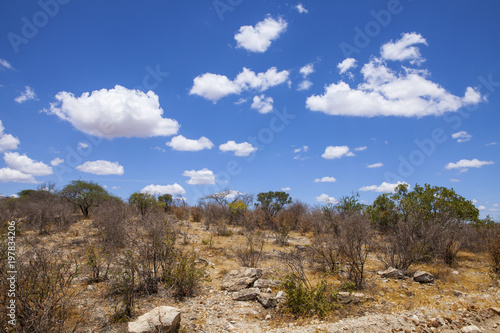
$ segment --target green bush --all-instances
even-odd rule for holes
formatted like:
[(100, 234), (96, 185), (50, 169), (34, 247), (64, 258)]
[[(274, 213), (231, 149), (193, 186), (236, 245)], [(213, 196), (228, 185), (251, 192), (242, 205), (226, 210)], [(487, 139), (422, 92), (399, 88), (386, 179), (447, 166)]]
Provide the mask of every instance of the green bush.
[(163, 271), (163, 280), (168, 288), (172, 291), (173, 297), (180, 299), (194, 295), (200, 284), (200, 283), (205, 276), (205, 270), (202, 268), (197, 266), (197, 258), (195, 253), (178, 251), (172, 261), (169, 267)]
[(333, 310), (339, 307), (337, 300), (337, 294), (327, 282), (323, 280), (315, 286), (311, 286), (309, 282), (302, 279), (297, 275), (292, 274), (285, 277), (284, 281), (282, 285), (287, 295), (287, 299), (285, 303), (284, 312), (293, 314), (298, 317), (316, 315), (320, 317), (325, 317)]

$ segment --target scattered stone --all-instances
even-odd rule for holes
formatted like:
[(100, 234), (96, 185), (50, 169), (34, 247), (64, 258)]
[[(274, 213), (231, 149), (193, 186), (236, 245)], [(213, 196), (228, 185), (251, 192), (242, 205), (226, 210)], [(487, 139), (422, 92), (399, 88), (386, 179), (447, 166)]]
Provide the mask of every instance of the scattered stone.
[(272, 317), (271, 314), (267, 314), (265, 318), (265, 320), (271, 320)]
[(128, 332), (135, 333), (157, 332), (162, 331), (160, 332), (170, 333), (177, 332), (180, 326), (181, 318), (181, 314), (178, 308), (167, 306), (161, 306), (155, 308), (151, 311), (139, 317), (133, 322), (128, 322)]
[(454, 275), (459, 275), (459, 272), (455, 270), (454, 270), (450, 273)]
[(415, 282), (424, 283), (432, 283), (434, 280), (434, 276), (428, 272), (422, 271), (418, 271), (414, 274), (413, 278)]
[(470, 326), (466, 326), (462, 327), (461, 332), (464, 333), (480, 333), (482, 332), (477, 326), (473, 325), (468, 325)]
[(460, 297), (464, 295), (464, 293), (460, 291), (456, 290), (454, 290), (453, 293), (455, 297)]
[(276, 295), (276, 299), (285, 299), (286, 297), (286, 296), (284, 292), (285, 291), (280, 291), (282, 290), (278, 291)]
[(497, 315), (500, 315), (500, 308), (496, 307), (491, 307), (490, 310)]
[(215, 264), (203, 258), (198, 258), (197, 261), (197, 263), (200, 263), (205, 265), (208, 266), (212, 267), (216, 265)]
[(259, 293), (259, 288), (250, 288), (246, 289), (243, 289), (234, 293), (233, 294), (232, 296), (233, 300), (238, 301), (246, 301), (255, 300), (257, 297)]
[(348, 304), (350, 303), (357, 304), (367, 299), (363, 293), (355, 293), (343, 292), (339, 292), (337, 297), (338, 301), (342, 304)]
[(280, 284), (280, 281), (268, 279), (259, 279), (255, 281), (253, 285), (254, 287), (263, 288), (269, 288), (277, 286)]
[(257, 297), (257, 299), (262, 306), (267, 309), (276, 307), (276, 298), (273, 297), (272, 294), (268, 293), (259, 293)]
[(404, 275), (402, 271), (394, 268), (392, 267), (382, 271), (378, 271), (377, 274), (384, 278), (401, 279), (405, 278), (404, 277)]
[(418, 317), (419, 316), (413, 315), (411, 319), (414, 324), (418, 324), (420, 321)]
[(258, 279), (262, 276), (262, 272), (260, 269), (252, 268), (241, 267), (231, 271), (222, 279), (221, 287), (223, 290), (234, 291), (238, 291), (249, 287)]

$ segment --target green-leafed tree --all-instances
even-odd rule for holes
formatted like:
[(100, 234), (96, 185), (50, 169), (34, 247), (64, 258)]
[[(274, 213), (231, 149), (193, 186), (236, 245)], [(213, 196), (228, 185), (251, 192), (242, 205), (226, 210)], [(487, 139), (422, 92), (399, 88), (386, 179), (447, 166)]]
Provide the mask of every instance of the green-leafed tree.
[(89, 217), (89, 209), (93, 206), (107, 199), (111, 198), (111, 196), (103, 187), (96, 183), (91, 181), (74, 180), (63, 188), (60, 194), (69, 201), (79, 207), (84, 217)]
[(140, 193), (136, 192), (132, 194), (131, 194), (128, 200), (129, 204), (135, 206), (139, 211), (142, 216), (145, 216), (151, 209), (157, 205), (157, 200), (155, 196), (151, 194), (145, 193)]
[(158, 200), (165, 211), (166, 212), (170, 211), (174, 203), (172, 194), (165, 194), (158, 197)]
[(257, 201), (259, 202), (257, 205), (272, 217), (276, 216), (278, 212), (282, 209), (287, 205), (292, 203), (292, 199), (289, 194), (283, 191), (278, 191), (274, 192), (270, 191), (268, 192), (262, 192), (257, 195)]

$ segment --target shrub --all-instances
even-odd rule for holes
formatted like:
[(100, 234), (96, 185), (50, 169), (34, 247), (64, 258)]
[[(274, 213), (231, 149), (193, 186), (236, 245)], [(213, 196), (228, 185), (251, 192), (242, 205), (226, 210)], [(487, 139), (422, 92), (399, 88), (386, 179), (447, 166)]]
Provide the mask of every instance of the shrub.
[(295, 275), (286, 276), (282, 285), (286, 293), (287, 297), (284, 307), (284, 312), (290, 313), (296, 316), (307, 316), (316, 315), (320, 317), (324, 317), (334, 309), (338, 307), (336, 293), (332, 288), (325, 280), (321, 280), (316, 286), (311, 286), (309, 282), (307, 282)]
[(197, 206), (191, 207), (190, 211), (191, 217), (193, 222), (200, 222), (203, 216), (203, 212), (201, 207), (199, 205), (195, 205)]
[(341, 259), (338, 250), (335, 237), (330, 234), (321, 233), (317, 233), (314, 237), (312, 241), (310, 252), (312, 257), (312, 261), (318, 264), (321, 271), (332, 273), (337, 273), (339, 269), (339, 264)]
[(101, 243), (101, 245), (105, 252), (113, 253), (116, 249), (123, 248), (128, 243), (130, 224), (131, 224), (130, 217), (130, 213), (127, 205), (118, 200), (111, 199), (104, 202), (95, 208), (93, 222), (94, 226), (99, 230), (99, 236)]
[(108, 274), (111, 261), (105, 259), (105, 255), (102, 251), (97, 248), (92, 244), (89, 244), (85, 250), (86, 265), (88, 272), (88, 283), (97, 283), (108, 279)]
[(492, 270), (494, 274), (500, 275), (500, 225), (496, 224), (492, 229), (491, 227), (491, 232), (488, 241), (488, 247), (487, 249), (490, 260)]
[(180, 299), (194, 295), (198, 288), (202, 280), (205, 276), (205, 270), (202, 268), (197, 266), (197, 258), (195, 252), (188, 252), (176, 251), (174, 258), (167, 258), (168, 262), (166, 264), (162, 279), (172, 293), (173, 297)]
[[(74, 332), (80, 325), (83, 317), (83, 313), (75, 320), (71, 317), (77, 308), (74, 301), (78, 294), (71, 286), (78, 273), (78, 266), (66, 261), (61, 261), (62, 255), (55, 250), (49, 250), (30, 245), (29, 251), (18, 258), (17, 267), (16, 305), (17, 309), (16, 320), (16, 332), (36, 333), (55, 332), (59, 333)], [(0, 302), (4, 305), (0, 310), (0, 331), (6, 332), (13, 327), (6, 323), (7, 317), (5, 312), (9, 287), (6, 270), (2, 269), (0, 273)]]
[(265, 242), (264, 238), (264, 234), (260, 232), (248, 232), (245, 234), (246, 240), (246, 244), (236, 250), (237, 256), (243, 266), (248, 267), (252, 267), (257, 268), (258, 264), (262, 257), (263, 249)]

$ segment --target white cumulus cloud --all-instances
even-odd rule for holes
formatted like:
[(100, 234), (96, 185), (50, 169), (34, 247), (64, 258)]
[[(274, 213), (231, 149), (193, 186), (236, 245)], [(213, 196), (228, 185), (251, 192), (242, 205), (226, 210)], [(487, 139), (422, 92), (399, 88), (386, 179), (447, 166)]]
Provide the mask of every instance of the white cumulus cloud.
[(461, 132), (454, 133), (452, 134), (452, 138), (457, 140), (457, 142), (461, 143), (469, 141), (472, 137), (472, 135), (471, 135), (465, 131), (459, 131)]
[(199, 151), (205, 149), (210, 149), (214, 146), (212, 142), (207, 138), (203, 136), (196, 140), (188, 139), (181, 135), (179, 135), (172, 138), (171, 141), (166, 143), (166, 145), (171, 147), (173, 150), (182, 151)]
[(23, 173), (32, 175), (37, 176), (49, 175), (53, 173), (52, 168), (42, 162), (37, 162), (26, 156), (26, 154), (21, 155), (16, 152), (6, 152), (4, 155), (4, 159), (8, 167), (12, 169), (20, 171)]
[(330, 204), (334, 204), (338, 203), (338, 200), (333, 197), (328, 196), (328, 195), (323, 193), (323, 194), (319, 195), (321, 196), (316, 197), (316, 201), (321, 202), (327, 203)]
[(395, 188), (400, 184), (404, 184), (409, 185), (405, 182), (401, 182), (399, 181), (396, 183), (391, 183), (383, 182), (382, 184), (378, 185), (364, 186), (359, 189), (361, 191), (369, 191), (381, 193), (389, 193), (394, 192)]
[(280, 189), (282, 190), (280, 191), (286, 191), (284, 192), (289, 191), (293, 190), (289, 187), (285, 187)]
[(3, 151), (13, 150), (17, 149), (20, 143), (19, 139), (18, 139), (10, 134), (5, 134), (4, 131), (5, 129), (1, 120), (0, 121), (0, 153), (5, 152)]
[(52, 166), (56, 166), (62, 163), (64, 163), (64, 159), (62, 159), (58, 157), (54, 158), (50, 163)]
[(286, 29), (288, 23), (281, 18), (275, 19), (268, 15), (263, 21), (259, 22), (255, 26), (244, 26), (240, 27), (239, 32), (233, 37), (237, 42), (237, 48), (243, 48), (251, 52), (264, 53), (270, 46), (273, 40), (276, 40)]
[(325, 151), (322, 155), (323, 158), (328, 159), (335, 159), (340, 158), (346, 156), (354, 156), (354, 153), (351, 152), (349, 147), (347, 146), (328, 146), (325, 150)]
[(240, 143), (236, 143), (236, 142), (231, 140), (219, 146), (219, 149), (224, 152), (233, 151), (235, 156), (248, 156), (252, 153), (258, 149), (251, 144), (247, 142)]
[(330, 177), (324, 176), (326, 177), (319, 178), (314, 180), (314, 182), (318, 183), (319, 182), (336, 182), (336, 179), (334, 177)]
[(455, 96), (438, 84), (428, 79), (430, 75), (427, 70), (410, 68), (402, 66), (397, 70), (389, 68), (385, 60), (418, 60), (418, 55), (412, 47), (400, 49), (403, 44), (396, 42), (389, 45), (390, 47), (382, 48), (384, 56), (380, 58), (373, 57), (360, 69), (364, 80), (354, 87), (343, 81), (326, 86), (323, 95), (313, 95), (306, 99), (306, 107), (312, 111), (317, 111), (332, 115), (368, 117), (381, 116), (420, 117), (432, 115), (441, 115), (447, 112), (456, 112), (459, 108), (469, 105), (473, 105), (485, 100), (476, 88), (466, 87), (464, 97)]
[(31, 87), (27, 86), (25, 86), (25, 91), (19, 96), (14, 99), (17, 103), (23, 103), (27, 101), (36, 99), (37, 97), (34, 91)]
[[(289, 75), (288, 70), (278, 71), (276, 67), (269, 68), (266, 72), (256, 73), (249, 69), (244, 67), (234, 80), (230, 80), (227, 76), (217, 74), (207, 73), (197, 76), (193, 81), (193, 85), (189, 93), (191, 95), (197, 95), (202, 97), (215, 103), (220, 99), (226, 96), (233, 94), (239, 95), (243, 91), (251, 90), (263, 92), (271, 87), (287, 82)], [(238, 102), (242, 101), (241, 98)]]
[(256, 109), (259, 113), (264, 114), (272, 112), (273, 108), (273, 100), (271, 97), (267, 97), (263, 94), (259, 96), (258, 95), (254, 96), (251, 106), (252, 109)]
[(109, 138), (120, 137), (143, 137), (168, 136), (176, 134), (179, 128), (178, 122), (172, 119), (162, 118), (163, 110), (160, 106), (158, 96), (152, 91), (144, 92), (116, 85), (113, 89), (106, 89), (96, 90), (91, 93), (85, 92), (79, 98), (69, 92), (59, 92), (55, 97), (57, 102), (51, 104), (50, 109), (45, 111), (71, 123), (77, 129), (85, 133), (96, 136)]
[(413, 45), (420, 44), (427, 45), (426, 39), (419, 34), (414, 32), (411, 33), (404, 33), (401, 38), (395, 42), (389, 42), (385, 44), (381, 47), (381, 54), (383, 58), (387, 60), (400, 61), (404, 61), (408, 60), (412, 63), (420, 63), (424, 61), (421, 55), (419, 48)]
[(9, 168), (0, 168), (0, 182), (5, 183), (9, 182), (24, 183), (37, 183), (36, 179), (31, 174), (27, 174), (20, 171)]
[(347, 58), (337, 65), (338, 70), (339, 68), (339, 73), (342, 74), (347, 72), (351, 69), (355, 68), (357, 65), (357, 60), (353, 58)]
[(302, 3), (297, 4), (294, 8), (300, 13), (303, 14), (307, 14), (308, 12), (308, 10), (304, 7)]
[(191, 185), (196, 185), (215, 184), (215, 177), (214, 173), (210, 170), (206, 168), (201, 169), (203, 170), (187, 170), (183, 172), (183, 176), (189, 177), (190, 179), (186, 182)]
[(297, 88), (297, 90), (301, 91), (305, 91), (310, 89), (312, 87), (313, 83), (309, 80), (302, 80), (304, 81), (300, 82)]
[(90, 173), (98, 175), (124, 175), (124, 168), (117, 162), (113, 162), (102, 160), (98, 160), (94, 161), (88, 161), (74, 168), (82, 172)]
[(451, 162), (446, 165), (445, 169), (449, 170), (454, 169), (460, 169), (475, 168), (479, 168), (485, 165), (490, 165), (495, 163), (492, 161), (481, 161), (476, 158), (475, 158), (471, 160), (463, 159), (455, 163)]
[(172, 194), (172, 195), (179, 194), (184, 194), (185, 192), (184, 188), (180, 185), (176, 183), (175, 183), (171, 185), (157, 185), (151, 184), (147, 186), (146, 186), (139, 192), (144, 193), (148, 193), (153, 195), (157, 195)]
[(308, 77), (310, 74), (314, 73), (315, 69), (314, 68), (314, 64), (312, 63), (310, 63), (306, 65), (302, 67), (301, 67), (299, 71), (302, 75), (304, 79)]

